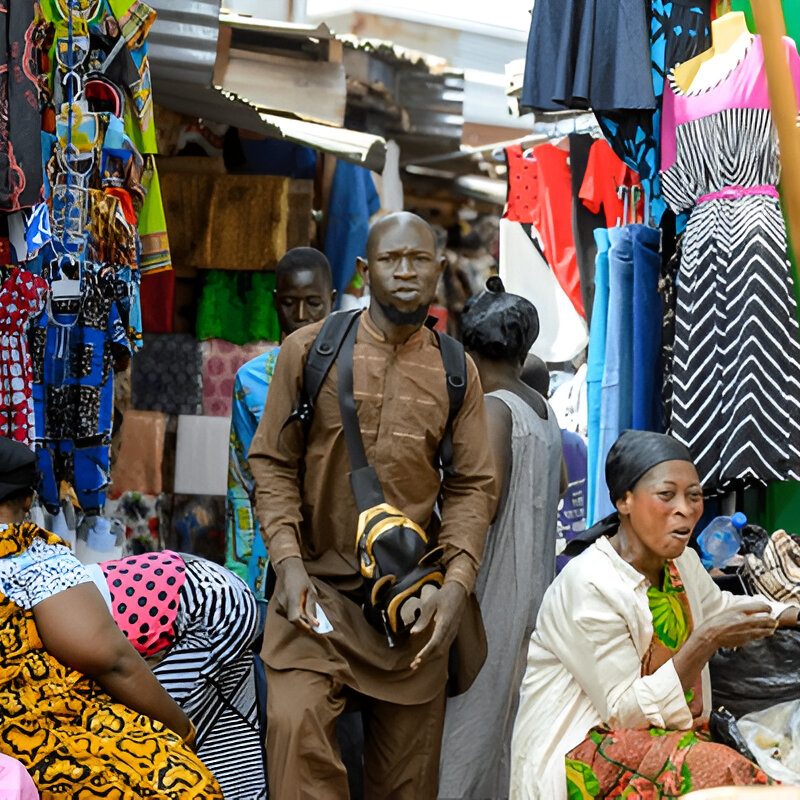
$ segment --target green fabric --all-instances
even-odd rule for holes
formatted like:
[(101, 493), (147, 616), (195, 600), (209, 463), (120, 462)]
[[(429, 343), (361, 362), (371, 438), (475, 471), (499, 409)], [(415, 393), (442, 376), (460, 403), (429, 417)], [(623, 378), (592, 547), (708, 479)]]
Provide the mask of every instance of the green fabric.
[(665, 566), (662, 588), (651, 586), (647, 592), (649, 607), (651, 612), (654, 632), (659, 641), (671, 650), (676, 651), (685, 643), (689, 633), (689, 626), (684, 605), (685, 593), (682, 586), (678, 587), (674, 586), (668, 570)]
[[(783, 0), (782, 6), (788, 35), (792, 37), (796, 42), (800, 40), (800, 2), (797, 0)], [(754, 32), (756, 31), (752, 9), (750, 0), (732, 0), (731, 7), (733, 11), (741, 11), (745, 13), (750, 30)]]
[(217, 338), (241, 345), (257, 341), (281, 341), (280, 326), (274, 302), (275, 276), (274, 272), (250, 272), (219, 270), (210, 270), (205, 273), (197, 317), (197, 338), (201, 340)]

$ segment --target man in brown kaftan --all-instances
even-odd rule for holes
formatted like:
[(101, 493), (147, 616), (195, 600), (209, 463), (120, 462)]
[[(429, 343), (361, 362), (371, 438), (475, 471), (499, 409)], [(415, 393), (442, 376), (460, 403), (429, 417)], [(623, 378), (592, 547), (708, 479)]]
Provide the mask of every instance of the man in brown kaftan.
[[(276, 592), (270, 604), (262, 654), (267, 667), (268, 693), (267, 755), (271, 795), (275, 800), (347, 798), (347, 781), (335, 738), (335, 723), (349, 698), (356, 698), (365, 718), (365, 791), (368, 798), (436, 798), (449, 650), (473, 587), (495, 503), (492, 458), (488, 444), (482, 392), (476, 368), (469, 359), (466, 397), (452, 428), (455, 476), (445, 480), (442, 525), (438, 540), (445, 550), (446, 577), (444, 587), (427, 600), (412, 634), (395, 648), (363, 618), (362, 583), (354, 550), (358, 516), (349, 483), (349, 463), (338, 404), (336, 365), (322, 386), (307, 439), (298, 423), (283, 427), (297, 402), (306, 355), (322, 324), (300, 330), (284, 341), (270, 388), (266, 409), (249, 454), (256, 482), (259, 515), (277, 577)], [(423, 326), (443, 264), (436, 259), (433, 231), (418, 217), (402, 212), (379, 221), (370, 233), (366, 270), (371, 292), (371, 308), (360, 317), (353, 362), (354, 391), (367, 458), (380, 477), (386, 500), (424, 528), (429, 524), (440, 487), (437, 454), (450, 411), (444, 370), (434, 334)], [(334, 628), (319, 634), (317, 604)]]

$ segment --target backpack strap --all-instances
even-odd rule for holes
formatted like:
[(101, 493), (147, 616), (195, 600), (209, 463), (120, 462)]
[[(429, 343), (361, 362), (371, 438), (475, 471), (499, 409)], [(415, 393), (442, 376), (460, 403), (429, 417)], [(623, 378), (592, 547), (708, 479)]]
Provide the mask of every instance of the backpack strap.
[(296, 407), (284, 424), (284, 428), (292, 422), (300, 421), (306, 434), (307, 434), (313, 420), (315, 402), (325, 380), (338, 356), (347, 335), (361, 314), (361, 310), (334, 312), (326, 320), (308, 352), (303, 375), (303, 384), (300, 391)]
[(449, 413), (444, 435), (440, 444), (439, 457), (441, 467), (446, 478), (456, 475), (453, 465), (453, 454), (452, 427), (455, 419), (460, 411), (466, 395), (467, 375), (466, 355), (463, 345), (452, 337), (446, 334), (434, 331), (438, 342), (445, 372), (449, 404)]

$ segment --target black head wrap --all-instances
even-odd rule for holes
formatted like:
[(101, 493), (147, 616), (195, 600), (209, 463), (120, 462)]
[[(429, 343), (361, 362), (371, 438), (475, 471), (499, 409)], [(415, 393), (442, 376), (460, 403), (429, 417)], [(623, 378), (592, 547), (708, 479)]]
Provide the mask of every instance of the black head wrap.
[(467, 302), (462, 319), (463, 342), (467, 349), (493, 360), (513, 360), (522, 362), (539, 335), (539, 320), (537, 311), (533, 304), (523, 297), (506, 292), (501, 279), (495, 275), (487, 281), (485, 290)]
[(0, 502), (20, 490), (28, 490), (32, 493), (37, 481), (36, 456), (27, 446), (0, 436)]
[(632, 490), (643, 476), (652, 468), (662, 463), (674, 460), (694, 463), (689, 449), (671, 436), (647, 431), (626, 430), (620, 436), (610, 450), (606, 462), (606, 480), (613, 505), (625, 495), (626, 491)]
[[(675, 460), (693, 463), (689, 449), (671, 436), (645, 431), (625, 430), (612, 447), (606, 461), (606, 479), (612, 503), (622, 498), (628, 490), (632, 490), (650, 469), (662, 463)], [(603, 536), (615, 534), (620, 524), (619, 514), (615, 512), (571, 540), (563, 552), (565, 556), (573, 558)]]

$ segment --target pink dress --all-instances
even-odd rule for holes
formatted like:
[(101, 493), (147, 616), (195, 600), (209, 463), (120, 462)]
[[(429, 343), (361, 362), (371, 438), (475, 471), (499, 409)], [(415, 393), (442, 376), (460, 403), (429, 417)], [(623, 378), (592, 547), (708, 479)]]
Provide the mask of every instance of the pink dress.
[(31, 385), (33, 378), (31, 358), (28, 349), (26, 330), (30, 319), (42, 311), (47, 285), (45, 280), (17, 267), (0, 286), (0, 436), (13, 439), (24, 444), (30, 444), (34, 437), (34, 417)]

